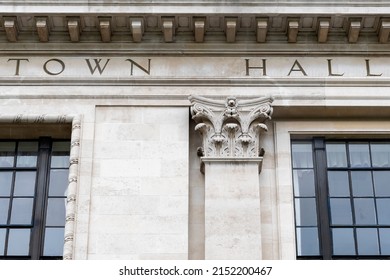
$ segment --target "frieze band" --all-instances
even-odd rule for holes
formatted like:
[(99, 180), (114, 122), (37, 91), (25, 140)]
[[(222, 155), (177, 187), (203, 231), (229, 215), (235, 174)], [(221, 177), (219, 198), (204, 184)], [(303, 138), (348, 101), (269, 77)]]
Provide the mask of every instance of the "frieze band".
[(0, 58), (0, 78), (20, 78), (49, 77), (56, 79), (75, 77), (88, 79), (119, 78), (183, 78), (214, 79), (223, 77), (228, 78), (264, 78), (316, 78), (320, 77), (333, 78), (340, 78), (353, 77), (357, 78), (374, 77), (390, 78), (389, 59), (385, 58), (380, 60), (376, 58), (358, 57), (353, 58), (347, 57), (236, 57), (138, 57), (134, 58), (122, 57), (97, 57), (93, 58), (83, 57), (12, 57), (8, 58)]

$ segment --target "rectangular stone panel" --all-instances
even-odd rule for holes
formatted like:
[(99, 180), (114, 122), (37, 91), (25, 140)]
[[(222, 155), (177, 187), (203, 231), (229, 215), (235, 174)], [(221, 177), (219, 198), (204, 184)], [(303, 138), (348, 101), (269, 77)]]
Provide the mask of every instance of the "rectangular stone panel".
[(188, 128), (189, 111), (187, 107), (97, 107), (93, 159), (94, 166), (93, 170), (91, 200), (91, 216), (89, 230), (88, 259), (126, 259), (130, 256), (137, 259), (157, 259), (161, 258), (186, 259), (188, 255)]

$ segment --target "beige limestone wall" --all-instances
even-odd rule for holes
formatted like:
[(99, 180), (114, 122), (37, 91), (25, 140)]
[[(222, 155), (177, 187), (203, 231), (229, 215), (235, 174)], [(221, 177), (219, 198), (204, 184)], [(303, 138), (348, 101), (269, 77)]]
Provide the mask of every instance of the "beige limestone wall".
[(128, 107), (97, 107), (94, 141), (92, 186), (91, 193), (91, 209), (89, 230), (88, 259), (188, 259), (188, 108)]

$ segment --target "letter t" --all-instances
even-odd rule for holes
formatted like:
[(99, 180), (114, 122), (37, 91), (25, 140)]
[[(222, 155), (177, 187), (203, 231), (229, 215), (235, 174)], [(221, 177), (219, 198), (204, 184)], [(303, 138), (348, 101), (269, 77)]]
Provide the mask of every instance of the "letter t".
[(6, 62), (12, 61), (16, 61), (16, 70), (14, 75), (17, 76), (19, 75), (20, 63), (21, 61), (25, 61), (29, 62), (29, 60), (27, 59), (15, 59), (11, 58), (13, 59), (8, 59), (8, 61)]

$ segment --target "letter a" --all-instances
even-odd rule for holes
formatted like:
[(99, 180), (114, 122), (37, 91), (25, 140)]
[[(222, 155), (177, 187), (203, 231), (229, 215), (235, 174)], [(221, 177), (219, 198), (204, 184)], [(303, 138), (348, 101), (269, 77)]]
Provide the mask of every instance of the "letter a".
[[(291, 73), (291, 72), (295, 71), (299, 71), (300, 72), (305, 76), (307, 76), (307, 75), (303, 68), (298, 61), (299, 60), (295, 60), (295, 61), (288, 74), (289, 77)], [(297, 67), (298, 67), (298, 69), (294, 68)]]

